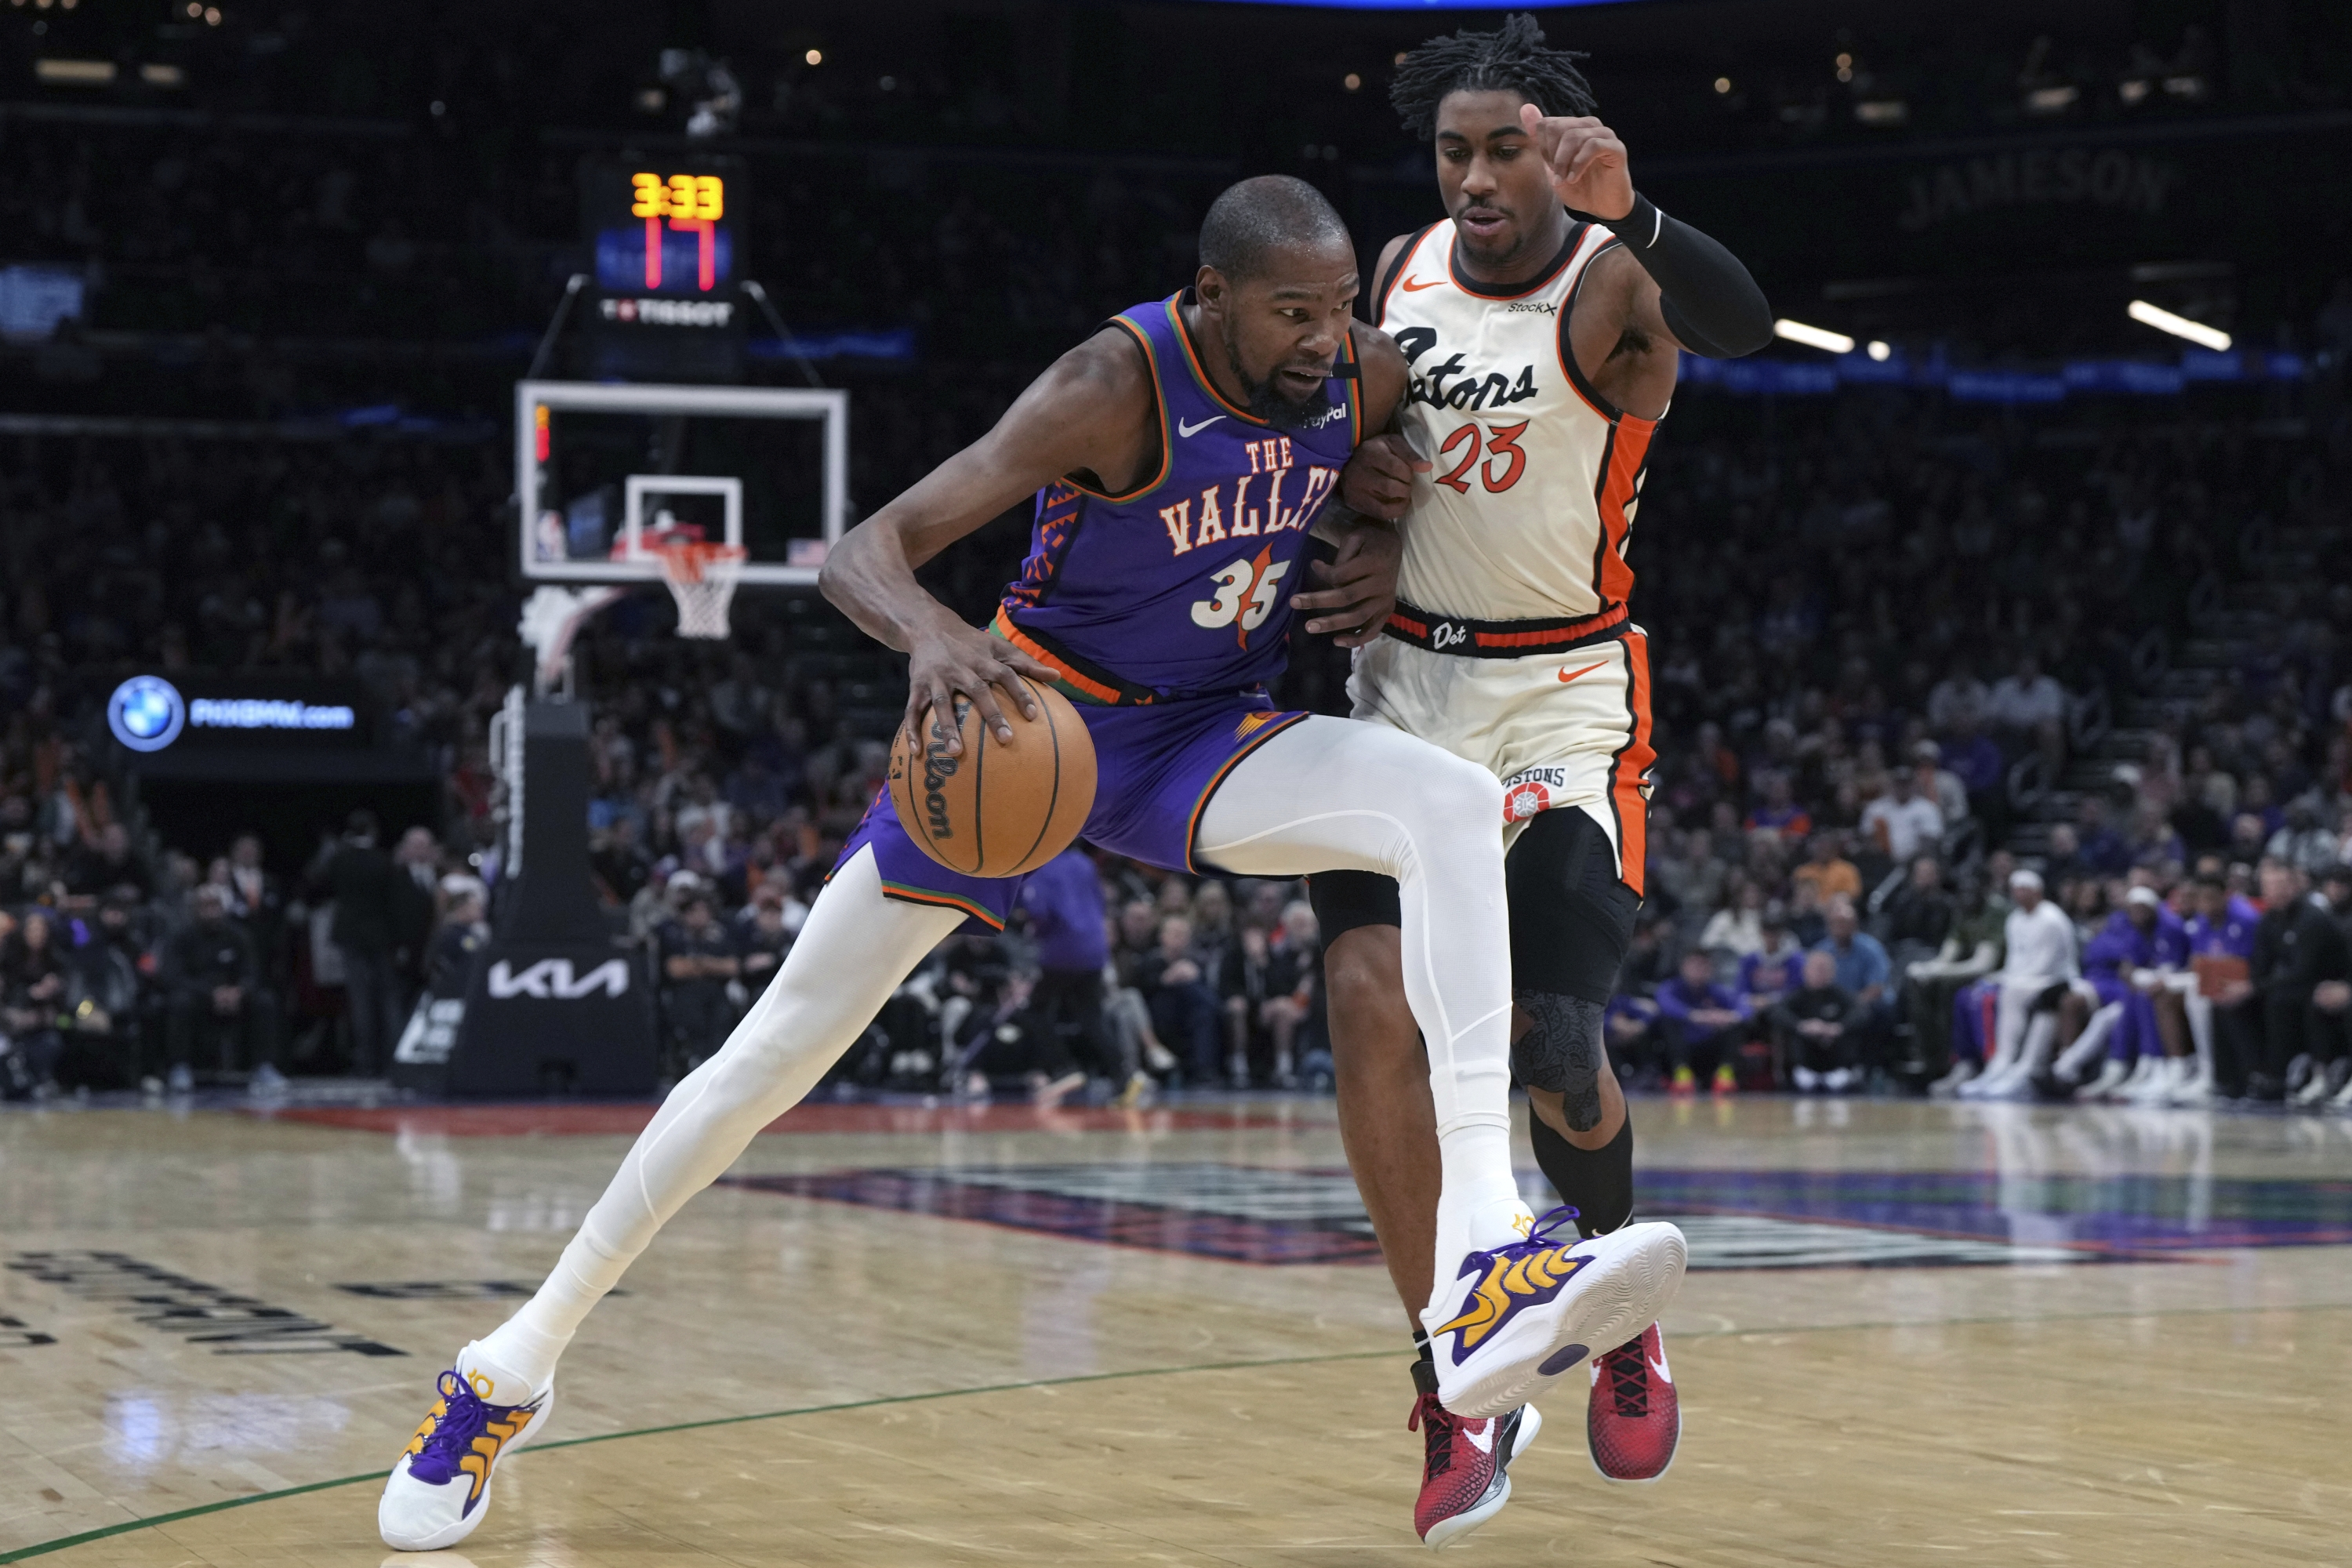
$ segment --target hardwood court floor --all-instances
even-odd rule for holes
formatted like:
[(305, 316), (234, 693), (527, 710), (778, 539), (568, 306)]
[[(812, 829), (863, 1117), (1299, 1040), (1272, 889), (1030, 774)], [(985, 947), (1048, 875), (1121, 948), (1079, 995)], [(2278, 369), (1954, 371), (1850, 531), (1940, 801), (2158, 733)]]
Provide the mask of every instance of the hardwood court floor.
[[(1349, 1563), (1421, 1552), (1408, 1521), (1418, 1467), (1396, 1308), (1350, 1202), (1328, 1103), (1269, 1100), (1126, 1115), (807, 1107), (672, 1224), (567, 1356), (551, 1436), (502, 1468), (492, 1516), (458, 1553), (391, 1555), (373, 1536), (376, 1488), (457, 1345), (497, 1322), (552, 1259), (646, 1112), (611, 1107), (0, 1114), (0, 1563), (512, 1565)], [(1555, 1399), (1507, 1511), (1466, 1548), (1496, 1563), (1887, 1564), (1958, 1554), (1990, 1563), (2352, 1563), (2352, 1466), (2343, 1447), (2352, 1366), (2352, 1122), (2273, 1117), (1759, 1100), (1636, 1106), (1646, 1212), (1682, 1219), (1695, 1266), (1666, 1328), (1687, 1424), (1679, 1464), (1659, 1487), (1608, 1488), (1590, 1468), (1578, 1402)]]

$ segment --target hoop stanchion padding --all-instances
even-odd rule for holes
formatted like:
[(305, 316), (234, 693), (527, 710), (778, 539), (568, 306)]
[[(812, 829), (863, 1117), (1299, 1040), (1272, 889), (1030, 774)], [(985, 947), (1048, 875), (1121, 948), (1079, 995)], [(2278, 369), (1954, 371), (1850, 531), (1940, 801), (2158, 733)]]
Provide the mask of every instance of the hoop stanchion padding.
[(730, 610), (747, 555), (742, 547), (696, 542), (684, 542), (653, 546), (677, 608), (679, 637), (722, 640), (730, 636)]

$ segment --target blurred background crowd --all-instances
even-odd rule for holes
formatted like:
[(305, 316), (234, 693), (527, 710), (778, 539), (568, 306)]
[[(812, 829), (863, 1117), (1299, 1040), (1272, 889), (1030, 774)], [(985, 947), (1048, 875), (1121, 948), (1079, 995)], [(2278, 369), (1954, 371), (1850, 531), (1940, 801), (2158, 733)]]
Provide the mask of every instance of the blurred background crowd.
[[(28, 46), (0, 97), (0, 200), (19, 260), (74, 273), (76, 309), (0, 336), (0, 1093), (14, 1096), (383, 1073), (420, 996), (455, 994), (498, 907), (502, 797), (488, 724), (524, 670), (505, 409), (579, 255), (577, 166), (622, 146), (698, 144), (743, 159), (756, 187), (747, 253), (801, 341), (753, 340), (751, 374), (851, 391), (853, 499), (867, 511), (979, 434), (1047, 359), (1108, 313), (1183, 283), (1205, 201), (1237, 174), (1287, 168), (1329, 189), (1367, 250), (1433, 215), (1425, 153), (1402, 143), (1380, 98), (1387, 58), (1429, 31), (1422, 17), (1351, 23), (1349, 59), (1316, 51), (1313, 13), (1237, 11), (1276, 62), (1215, 116), (1168, 110), (1203, 84), (1136, 70), (1115, 93), (1086, 61), (1149, 59), (1199, 8), (1146, 4), (946, 16), (897, 29), (835, 7), (754, 38), (715, 18), (699, 48), (670, 49), (635, 6), (576, 28), (503, 7), (455, 53), (259, 3), (154, 30), (89, 6), (6, 13)], [(1651, 895), (1611, 1032), (1636, 1087), (1812, 1090), (1976, 1089), (2336, 1100), (2344, 1087), (2340, 942), (2277, 940), (2309, 919), (2340, 920), (2352, 829), (2352, 425), (2342, 396), (2352, 317), (2335, 205), (2294, 247), (2262, 222), (2199, 223), (2197, 158), (2267, 116), (2329, 112), (2340, 26), (2246, 0), (2189, 21), (2052, 35), (1932, 7), (1876, 37), (1748, 37), (1730, 6), (1717, 44), (1660, 41), (1628, 9), (1590, 13), (1598, 89), (1664, 192), (1751, 260), (1779, 306), (1893, 339), (1899, 359), (2032, 372), (2060, 353), (2165, 354), (2080, 301), (2141, 252), (2224, 247), (2134, 281), (2280, 355), (2288, 371), (2130, 394), (1979, 398), (1921, 378), (1755, 395), (1726, 384), (1686, 385), (1656, 445), (1631, 546), (1657, 679)], [(657, 973), (667, 1074), (709, 1055), (780, 958), (878, 782), (902, 694), (898, 664), (809, 594), (744, 594), (727, 646), (677, 640), (666, 598), (644, 593), (590, 622), (574, 660), (593, 721), (592, 848), (599, 896)], [(836, 1076), (856, 1089), (1143, 1097), (1169, 1087), (1327, 1084), (1318, 936), (1299, 887), (1181, 876), (1082, 854), (1041, 878), (1003, 937), (961, 936), (908, 985)], [(1957, 157), (1943, 137), (2105, 135), (2118, 125), (2175, 159), (2171, 203), (2078, 267), (1906, 228), (1910, 185), (1891, 184), (1882, 253), (1822, 239), (1804, 169)], [(108, 739), (106, 696), (132, 672), (288, 672), (352, 682), (422, 786), (186, 809)], [(936, 592), (976, 620), (1018, 566), (1027, 519), (1013, 513), (928, 570)], [(2072, 932), (2069, 973), (2028, 973), (2006, 951), (2022, 868)], [(2214, 897), (2210, 950), (2113, 960), (2098, 939), (2147, 917), (2141, 887), (2184, 929)], [(1280, 701), (1344, 712), (1345, 656), (1301, 637)], [(2200, 1008), (2125, 1005), (2101, 974), (2196, 976)], [(104, 80), (32, 70), (66, 52), (109, 63)], [(887, 350), (829, 352), (859, 328), (889, 329)]]

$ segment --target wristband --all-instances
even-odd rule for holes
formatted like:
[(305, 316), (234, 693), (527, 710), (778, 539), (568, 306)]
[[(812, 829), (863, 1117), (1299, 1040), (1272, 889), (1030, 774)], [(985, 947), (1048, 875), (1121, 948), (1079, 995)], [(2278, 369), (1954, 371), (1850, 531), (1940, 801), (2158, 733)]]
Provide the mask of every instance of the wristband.
[(1636, 191), (1633, 207), (1627, 215), (1616, 219), (1610, 219), (1568, 208), (1572, 216), (1609, 227), (1615, 236), (1631, 248), (1645, 251), (1654, 247), (1663, 232), (1664, 215), (1649, 199)]

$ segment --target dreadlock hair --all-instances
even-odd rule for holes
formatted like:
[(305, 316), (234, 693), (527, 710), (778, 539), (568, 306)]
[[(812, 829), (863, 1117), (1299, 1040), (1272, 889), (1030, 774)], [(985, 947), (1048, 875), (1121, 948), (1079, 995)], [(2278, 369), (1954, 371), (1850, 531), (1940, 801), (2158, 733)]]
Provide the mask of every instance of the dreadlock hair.
[(1508, 15), (1498, 32), (1467, 30), (1430, 39), (1404, 58), (1391, 83), (1390, 98), (1408, 132), (1419, 141), (1431, 139), (1440, 104), (1450, 92), (1502, 89), (1515, 91), (1547, 115), (1588, 114), (1597, 106), (1590, 87), (1574, 62), (1588, 58), (1585, 53), (1545, 47), (1545, 35), (1532, 14)]

